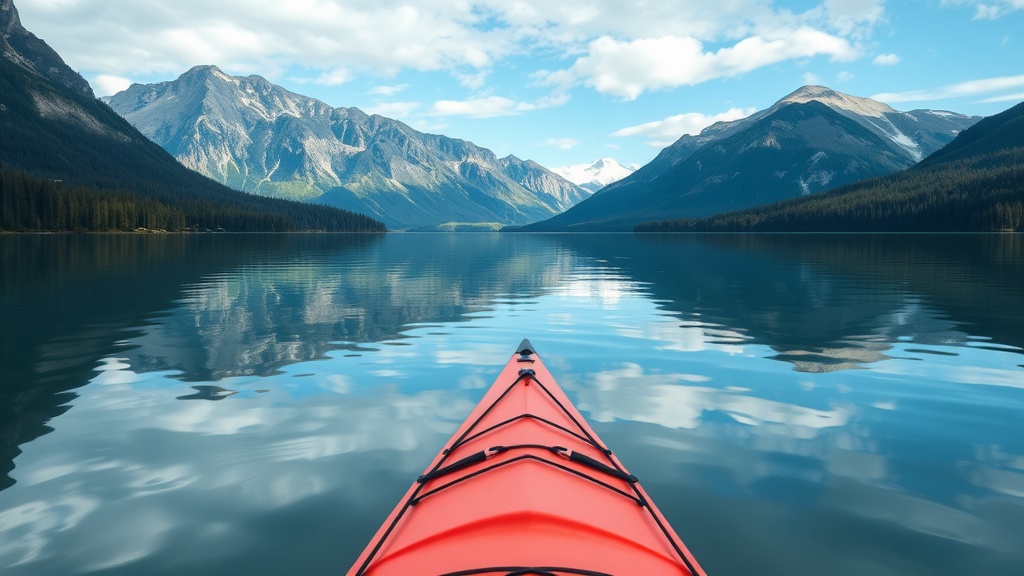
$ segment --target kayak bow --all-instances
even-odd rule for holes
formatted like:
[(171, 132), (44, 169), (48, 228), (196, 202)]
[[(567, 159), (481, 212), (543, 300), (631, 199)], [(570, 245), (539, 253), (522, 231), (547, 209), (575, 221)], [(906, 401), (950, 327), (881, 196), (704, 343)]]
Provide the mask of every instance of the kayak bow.
[(701, 568), (635, 478), (603, 444), (551, 376), (527, 339), (523, 342), (483, 398), (427, 469), (414, 483), (349, 571), (348, 576), (582, 575), (587, 576), (659, 575), (706, 576)]

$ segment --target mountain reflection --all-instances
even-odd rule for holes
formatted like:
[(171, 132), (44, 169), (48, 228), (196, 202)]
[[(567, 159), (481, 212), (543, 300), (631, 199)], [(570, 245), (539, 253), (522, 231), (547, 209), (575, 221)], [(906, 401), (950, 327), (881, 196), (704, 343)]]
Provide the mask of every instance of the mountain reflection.
[[(122, 357), (138, 372), (164, 371), (186, 382), (215, 383), (234, 376), (266, 376), (292, 364), (325, 357), (334, 352), (357, 355), (398, 344), (418, 327), (478, 322), (498, 305), (529, 305), (531, 299), (554, 292), (584, 299), (598, 297), (603, 309), (615, 308), (624, 293), (643, 294), (676, 322), (623, 317), (607, 330), (662, 341), (678, 351), (765, 345), (775, 352), (772, 357), (804, 372), (828, 372), (863, 367), (899, 355), (957, 354), (957, 347), (987, 346), (1019, 353), (1024, 341), (1024, 251), (1020, 235), (937, 236), (919, 235), (606, 235), (394, 234), (385, 236), (333, 235), (92, 236), (17, 236), (0, 238), (0, 319), (0, 368), (0, 474), (8, 472), (21, 444), (48, 432), (47, 422), (67, 410), (75, 389), (89, 382), (100, 358)], [(551, 327), (552, 333), (574, 333), (576, 343), (586, 339), (572, 324)], [(524, 326), (508, 326), (511, 341), (523, 336)], [(12, 482), (0, 475), (1, 490)]]
[(353, 250), (277, 254), (254, 265), (248, 264), (210, 276), (187, 288), (185, 297), (130, 341), (133, 349), (123, 353), (139, 371), (176, 371), (186, 381), (216, 381), (234, 376), (271, 374), (286, 365), (325, 357), (332, 349), (359, 353), (361, 343), (396, 342), (411, 325), (465, 321), (470, 314), (488, 310), (501, 295), (534, 295), (568, 274), (572, 264), (568, 254), (546, 249), (542, 240), (530, 237), (505, 238), (491, 233), (473, 237), (440, 235), (387, 238)]
[(607, 261), (637, 282), (643, 283), (662, 307), (683, 320), (683, 326), (699, 326), (743, 335), (748, 342), (766, 344), (778, 353), (773, 358), (791, 363), (797, 371), (822, 372), (854, 368), (887, 359), (894, 343), (904, 341), (927, 345), (965, 345), (983, 336), (1018, 350), (1024, 345), (1024, 261), (1020, 235), (935, 236), (925, 235), (658, 235), (633, 237), (562, 235), (557, 241), (576, 252)]

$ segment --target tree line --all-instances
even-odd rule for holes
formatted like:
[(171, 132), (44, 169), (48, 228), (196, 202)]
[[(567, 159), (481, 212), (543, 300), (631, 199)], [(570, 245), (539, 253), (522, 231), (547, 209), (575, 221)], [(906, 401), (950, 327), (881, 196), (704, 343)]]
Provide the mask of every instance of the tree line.
[(332, 208), (266, 199), (278, 210), (268, 210), (242, 205), (227, 205), (195, 198), (188, 198), (169, 202), (127, 191), (99, 190), (38, 177), (0, 166), (0, 231), (13, 232), (45, 231), (60, 232), (93, 232), (134, 231), (140, 229), (172, 231), (197, 230), (218, 230), (250, 232), (337, 231), (384, 232), (382, 224), (365, 216)]

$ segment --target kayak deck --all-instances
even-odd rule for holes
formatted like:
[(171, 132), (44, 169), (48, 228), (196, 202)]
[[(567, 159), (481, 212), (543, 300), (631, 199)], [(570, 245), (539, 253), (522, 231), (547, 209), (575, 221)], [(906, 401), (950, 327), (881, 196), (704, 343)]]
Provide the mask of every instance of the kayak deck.
[(349, 576), (424, 575), (451, 576), (535, 574), (546, 575), (704, 575), (703, 571), (639, 484), (604, 445), (560, 389), (528, 341), (524, 340), (484, 397), (423, 474), (415, 482), (349, 571)]

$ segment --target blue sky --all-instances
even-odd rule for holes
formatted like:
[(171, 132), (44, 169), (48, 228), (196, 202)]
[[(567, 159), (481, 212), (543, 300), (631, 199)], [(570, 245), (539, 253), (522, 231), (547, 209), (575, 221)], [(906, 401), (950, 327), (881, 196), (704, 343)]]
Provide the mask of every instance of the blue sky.
[(171, 80), (195, 65), (212, 64), (233, 75), (257, 74), (294, 92), (318, 98), (335, 107), (356, 107), (403, 121), (421, 131), (469, 140), (503, 155), (514, 154), (554, 168), (611, 156), (623, 164), (644, 164), (683, 133), (696, 133), (715, 120), (738, 118), (768, 106), (804, 84), (822, 84), (848, 94), (879, 99), (899, 110), (938, 109), (989, 116), (1024, 100), (1024, 0), (828, 0), (824, 1), (688, 0), (164, 0), (15, 0), (24, 25), (54, 48), (104, 96), (115, 93), (131, 84)]

